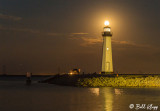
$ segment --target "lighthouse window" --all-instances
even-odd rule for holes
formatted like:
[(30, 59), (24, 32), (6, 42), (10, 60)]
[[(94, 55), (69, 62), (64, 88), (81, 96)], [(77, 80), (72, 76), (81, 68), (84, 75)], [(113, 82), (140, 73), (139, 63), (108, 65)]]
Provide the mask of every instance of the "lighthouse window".
[(106, 49), (109, 50), (109, 48)]
[(106, 32), (110, 32), (112, 30), (109, 28), (104, 28), (105, 33)]

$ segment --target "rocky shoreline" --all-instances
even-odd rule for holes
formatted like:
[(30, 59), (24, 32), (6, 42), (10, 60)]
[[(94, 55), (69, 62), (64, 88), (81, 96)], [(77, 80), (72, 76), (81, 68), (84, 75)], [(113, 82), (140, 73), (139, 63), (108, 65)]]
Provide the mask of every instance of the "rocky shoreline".
[(160, 87), (160, 75), (158, 74), (118, 74), (120, 75), (114, 74), (105, 75), (95, 74), (91, 74), (75, 75), (71, 75), (65, 74), (63, 75), (56, 75), (45, 80), (41, 81), (38, 82), (42, 83), (45, 83), (61, 85), (68, 86), (85, 87)]

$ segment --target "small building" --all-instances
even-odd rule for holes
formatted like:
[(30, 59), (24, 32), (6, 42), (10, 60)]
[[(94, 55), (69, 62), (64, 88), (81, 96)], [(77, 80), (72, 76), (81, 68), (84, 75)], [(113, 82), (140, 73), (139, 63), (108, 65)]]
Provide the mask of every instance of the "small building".
[(69, 74), (72, 74), (70, 75), (75, 74), (80, 74), (80, 69), (74, 69), (70, 70)]

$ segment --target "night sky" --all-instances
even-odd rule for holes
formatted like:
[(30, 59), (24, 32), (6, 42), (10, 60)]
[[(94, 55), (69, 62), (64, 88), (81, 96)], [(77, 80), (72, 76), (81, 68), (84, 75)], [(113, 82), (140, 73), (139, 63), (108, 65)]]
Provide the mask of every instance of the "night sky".
[(109, 20), (113, 33), (112, 42), (114, 71), (121, 73), (160, 73), (160, 1), (158, 0), (0, 0), (0, 73), (2, 73), (2, 66), (5, 65), (7, 74), (24, 74), (28, 71), (33, 72), (33, 74), (43, 74), (50, 73), (67, 72), (71, 69), (76, 68), (80, 68), (82, 72), (88, 73), (93, 72), (101, 72), (102, 46), (102, 37), (101, 33), (103, 30), (105, 20)]

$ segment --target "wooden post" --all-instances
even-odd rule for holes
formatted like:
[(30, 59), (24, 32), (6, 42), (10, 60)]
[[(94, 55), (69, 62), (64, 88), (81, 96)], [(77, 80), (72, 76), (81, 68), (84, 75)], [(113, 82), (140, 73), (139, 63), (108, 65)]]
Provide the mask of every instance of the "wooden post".
[(30, 85), (31, 83), (31, 74), (33, 73), (27, 72), (26, 75), (27, 79), (26, 77), (26, 85)]

